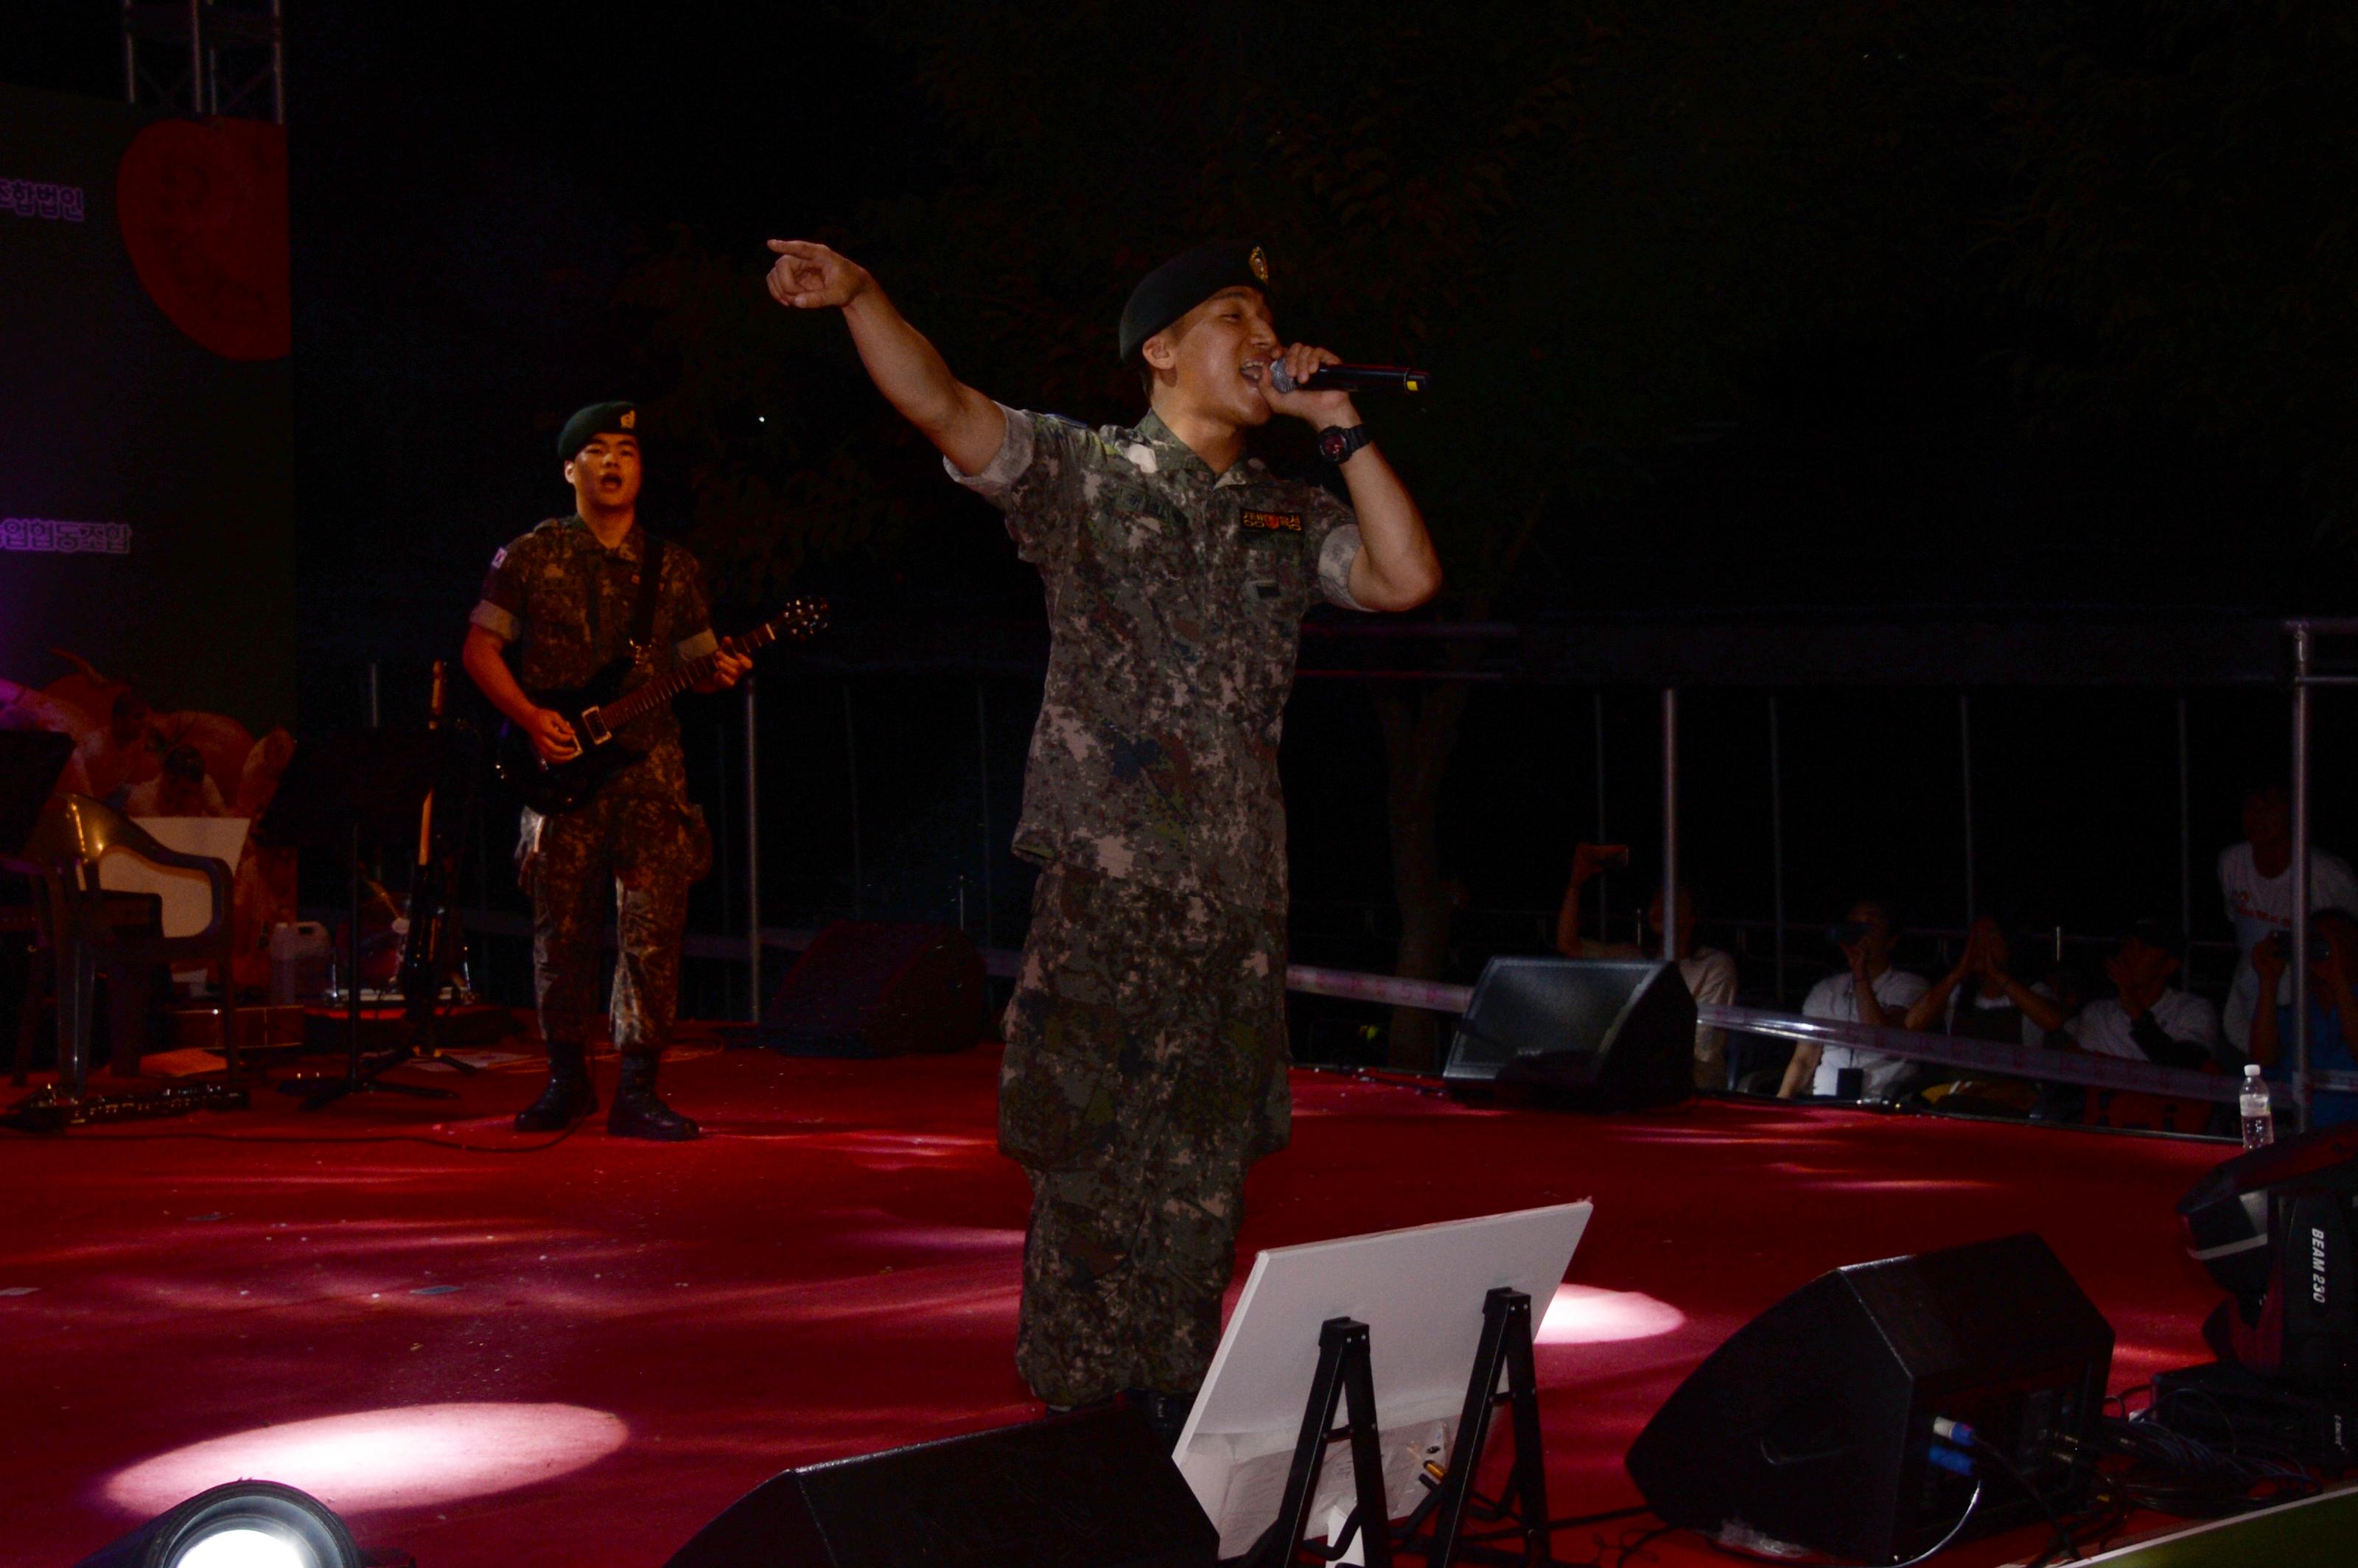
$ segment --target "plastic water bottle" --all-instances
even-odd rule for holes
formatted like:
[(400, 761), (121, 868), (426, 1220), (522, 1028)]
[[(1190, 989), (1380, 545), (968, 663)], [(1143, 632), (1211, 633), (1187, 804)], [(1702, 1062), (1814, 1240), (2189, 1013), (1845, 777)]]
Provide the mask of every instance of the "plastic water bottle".
[(2239, 1098), (2243, 1148), (2251, 1151), (2273, 1143), (2273, 1115), (2268, 1088), (2262, 1076), (2259, 1064), (2247, 1064)]

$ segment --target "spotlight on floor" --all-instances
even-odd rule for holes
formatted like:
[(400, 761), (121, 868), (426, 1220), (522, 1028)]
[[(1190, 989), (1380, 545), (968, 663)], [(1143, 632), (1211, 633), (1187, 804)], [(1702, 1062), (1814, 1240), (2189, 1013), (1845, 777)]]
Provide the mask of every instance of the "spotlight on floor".
[(369, 1568), (387, 1560), (362, 1554), (338, 1515), (307, 1493), (272, 1482), (243, 1480), (214, 1487), (188, 1499), (85, 1560), (77, 1568)]

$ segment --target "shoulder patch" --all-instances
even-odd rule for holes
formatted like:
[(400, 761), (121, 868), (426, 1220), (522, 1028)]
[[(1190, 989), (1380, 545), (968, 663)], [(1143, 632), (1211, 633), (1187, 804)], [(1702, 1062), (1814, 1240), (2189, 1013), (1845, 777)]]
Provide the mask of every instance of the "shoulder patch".
[(1261, 510), (1242, 510), (1239, 514), (1240, 525), (1246, 529), (1300, 534), (1303, 532), (1303, 516), (1302, 513)]

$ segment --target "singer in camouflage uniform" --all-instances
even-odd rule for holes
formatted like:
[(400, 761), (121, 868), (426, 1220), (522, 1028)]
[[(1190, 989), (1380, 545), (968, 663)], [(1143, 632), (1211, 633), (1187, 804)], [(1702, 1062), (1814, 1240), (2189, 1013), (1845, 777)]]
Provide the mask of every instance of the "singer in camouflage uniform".
[[(1174, 1439), (1216, 1348), (1249, 1166), (1289, 1137), (1284, 1005), (1286, 848), (1277, 757), (1303, 615), (1317, 599), (1352, 609), (1406, 609), (1432, 595), (1440, 577), (1420, 514), (1340, 392), (1276, 389), (1281, 362), (1298, 384), (1334, 355), (1277, 340), (1267, 308), (1265, 260), (1257, 247), (1202, 246), (1148, 276), (1123, 313), (1121, 351), (1148, 388), (1152, 408), (1135, 426), (1098, 428), (1000, 406), (960, 384), (860, 268), (820, 245), (777, 241), (771, 288), (784, 305), (840, 307), (879, 389), (943, 451), (949, 474), (1001, 510), (1021, 557), (1043, 574), (1052, 640), (1044, 699), (1032, 743), (1016, 852), (1043, 865), (1001, 1070), (1000, 1147), (1026, 1168), (1033, 1190), (1016, 1356), (1019, 1370), (1044, 1401), (1069, 1407), (1127, 1392)], [(1352, 504), (1244, 454), (1242, 434), (1282, 412), (1325, 426), (1320, 449), (1340, 465)]]
[(1045, 577), (1053, 637), (1045, 696), (1031, 747), (1016, 852), (1044, 865), (1008, 1032), (1001, 1098), (1001, 1147), (1032, 1173), (1035, 1195), (1018, 1347), (1019, 1370), (1052, 1403), (1076, 1403), (1120, 1389), (1191, 1392), (1216, 1348), (1246, 1169), (1288, 1140), (1284, 814), (1277, 779), (1279, 741), (1303, 615), (1316, 595), (1345, 605), (1359, 535), (1346, 507), (1316, 485), (1277, 479), (1255, 458), (1217, 475), (1152, 412), (1134, 428), (1088, 431), (1046, 416), (1010, 410), (1005, 446), (979, 475), (957, 476), (1004, 512), (1021, 555)]
[[(515, 860), (533, 905), (536, 1003), (551, 1068), (547, 1089), (516, 1119), (519, 1130), (553, 1130), (598, 1108), (586, 1064), (598, 1011), (604, 906), (613, 899), (620, 950), (608, 1012), (622, 1070), (607, 1127), (613, 1134), (667, 1141), (695, 1139), (698, 1128), (654, 1097), (655, 1068), (675, 1020), (688, 887), (709, 869), (710, 841), (700, 810), (688, 800), (676, 719), (666, 704), (617, 730), (614, 742), (640, 754), (575, 810), (549, 816), (524, 810)], [(580, 509), (543, 523), (496, 553), (471, 622), (465, 665), (497, 708), (528, 730), (548, 720), (526, 692), (580, 687), (627, 650), (649, 535), (635, 523), (637, 411), (626, 403), (582, 409), (558, 442)], [(718, 654), (724, 667), (702, 689), (731, 684), (745, 662), (719, 649), (697, 559), (682, 546), (665, 546), (649, 642), (637, 654), (631, 687), (679, 663)]]

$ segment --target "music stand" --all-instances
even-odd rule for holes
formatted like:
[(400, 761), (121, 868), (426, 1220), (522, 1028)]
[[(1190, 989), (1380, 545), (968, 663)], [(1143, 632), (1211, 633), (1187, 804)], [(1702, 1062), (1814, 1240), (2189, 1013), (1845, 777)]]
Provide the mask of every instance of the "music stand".
[(365, 848), (412, 843), (424, 795), (444, 773), (445, 736), (422, 725), (341, 730), (299, 745), (254, 832), (258, 840), (297, 849), (334, 849), (348, 855), (348, 920), (345, 979), (348, 1031), (348, 1065), (343, 1076), (305, 1075), (280, 1081), (279, 1091), (304, 1097), (301, 1109), (317, 1110), (349, 1094), (392, 1093), (420, 1098), (457, 1098), (450, 1089), (382, 1081), (381, 1075), (415, 1055), (407, 1044), (395, 1045), (364, 1071), (361, 1041), (362, 995), (360, 948), (362, 870)]

